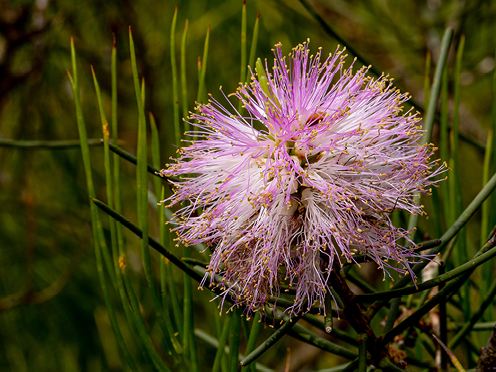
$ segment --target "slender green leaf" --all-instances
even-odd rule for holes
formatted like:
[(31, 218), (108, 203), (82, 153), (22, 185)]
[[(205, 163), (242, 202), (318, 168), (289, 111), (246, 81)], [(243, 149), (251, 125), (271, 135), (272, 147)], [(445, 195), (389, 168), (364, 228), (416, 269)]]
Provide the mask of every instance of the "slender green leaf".
[[(219, 341), (210, 335), (203, 331), (199, 329), (195, 329), (195, 335), (203, 341), (209, 345), (215, 348), (219, 348)], [(275, 372), (275, 371), (259, 363), (256, 363), (256, 370), (259, 372)], [(229, 346), (225, 346), (224, 351), (225, 354), (229, 354)], [(238, 359), (242, 359), (244, 356), (240, 354)]]
[(229, 346), (230, 350), (229, 354), (228, 371), (231, 372), (238, 372), (238, 361), (240, 338), (241, 316), (242, 312), (240, 308), (235, 307), (232, 311), (230, 330), (229, 335)]
[[(246, 4), (246, 0), (243, 0), (242, 12), (241, 31), (241, 47), (240, 45), (241, 54), (240, 63), (241, 61), (240, 72), (240, 84), (243, 84), (245, 81), (246, 73), (247, 67), (246, 69), (247, 59), (247, 46), (246, 42), (247, 32), (247, 27)], [(240, 100), (238, 104), (238, 111), (241, 111), (242, 101)]]
[[(102, 248), (104, 248), (105, 242), (101, 240), (101, 237), (98, 231), (102, 231), (101, 223), (99, 218), (98, 211), (94, 205), (90, 203), (92, 221), (93, 233), (97, 270), (104, 297), (105, 306), (106, 306), (111, 324), (118, 344), (128, 365), (134, 371), (138, 369), (126, 345), (119, 327), (112, 304), (103, 266)], [(93, 182), (89, 149), (85, 125), (80, 98), (77, 70), (76, 61), (76, 53), (73, 38), (71, 38), (71, 54), (73, 77), (68, 73), (71, 84), (76, 107), (77, 123), (86, 178), (88, 191), (89, 195), (93, 197), (96, 195)], [(109, 274), (113, 274), (112, 270)]]
[(183, 115), (185, 130), (187, 133), (190, 129), (187, 121), (188, 113), (188, 95), (187, 90), (186, 67), (186, 52), (187, 40), (188, 24), (188, 20), (186, 20), (181, 43), (181, 82), (182, 104)]
[(359, 352), (358, 359), (359, 363), (358, 364), (358, 371), (361, 372), (366, 372), (367, 370), (368, 363), (367, 352), (367, 344), (366, 344), (368, 336), (366, 333), (363, 333), (358, 335)]
[[(474, 264), (473, 267), (462, 275), (453, 280), (443, 288), (432, 298), (390, 331), (384, 335), (384, 341), (389, 342), (398, 334), (402, 332), (406, 329), (416, 324), (418, 321), (441, 301), (443, 301), (458, 290), (468, 279), (475, 269), (477, 265)], [(490, 241), (481, 248), (472, 261), (479, 259), (484, 256), (484, 259), (489, 259), (496, 256), (496, 249), (493, 247), (496, 245), (496, 241)]]
[[(471, 314), (470, 319), (466, 322), (462, 328), (451, 340), (448, 345), (449, 348), (452, 349), (456, 348), (466, 335), (471, 331), (473, 327), (477, 322), (483, 315), (485, 311), (493, 302), (496, 295), (496, 281), (493, 281), (493, 283), (485, 294), (484, 300), (480, 306), (475, 313)], [(489, 262), (492, 263), (492, 261)]]
[(291, 336), (299, 340), (314, 346), (320, 349), (325, 351), (351, 360), (357, 358), (357, 353), (349, 350), (319, 336), (300, 325), (298, 323), (287, 333)]
[[(80, 148), (80, 140), (52, 140), (48, 141), (26, 140), (0, 139), (0, 147), (4, 147), (14, 149), (23, 149), (27, 148), (32, 149), (45, 149), (49, 150), (68, 149), (76, 149)], [(102, 139), (87, 139), (87, 143), (89, 147), (98, 147), (102, 146)]]
[[(193, 306), (192, 283), (191, 277), (185, 272), (183, 277), (184, 287), (183, 314), (183, 347), (185, 351), (185, 355), (188, 359), (191, 371), (199, 371), (198, 359), (197, 358), (196, 344), (194, 332), (194, 317)], [(191, 247), (183, 247), (183, 256), (187, 258), (191, 256)]]
[[(488, 182), (490, 174), (491, 163), (491, 159), (493, 139), (493, 130), (491, 129), (488, 134), (488, 136), (483, 168), (483, 178), (482, 182), (483, 186)], [(481, 230), (481, 243), (485, 242), (488, 236), (489, 231), (490, 213), (490, 201), (486, 200), (482, 205)], [(493, 282), (493, 269), (494, 265), (493, 260), (483, 267), (482, 281), (481, 288), (481, 293), (485, 296), (488, 292), (490, 287)]]
[[(245, 355), (249, 355), (255, 348), (260, 330), (262, 322), (260, 318), (260, 314), (257, 312), (253, 318), (252, 325), (247, 343), (246, 349), (245, 351)], [(253, 372), (256, 372), (256, 366), (253, 362), (250, 366), (246, 366), (242, 367), (242, 372), (246, 372), (249, 370)]]
[[(134, 164), (137, 164), (137, 158), (124, 150), (121, 148), (112, 144), (109, 144), (109, 146), (110, 150), (123, 159)], [(175, 177), (167, 176), (162, 175), (160, 169), (147, 165), (147, 172), (157, 177), (173, 181), (178, 181), (179, 179)]]
[(301, 316), (299, 315), (291, 319), (287, 317), (283, 316), (284, 322), (280, 328), (278, 329), (267, 339), (252, 352), (243, 359), (240, 363), (243, 366), (247, 366), (259, 357), (271, 347), (295, 326)]
[(166, 338), (168, 338), (167, 327), (164, 317), (162, 308), (155, 286), (152, 272), (149, 246), (148, 223), (148, 189), (147, 166), (147, 144), (146, 123), (144, 107), (144, 89), (140, 89), (135, 52), (134, 43), (130, 28), (129, 33), (131, 61), (136, 98), (138, 110), (138, 135), (137, 168), (137, 190), (138, 212), (138, 223), (141, 230), (141, 238), (140, 245), (144, 271), (150, 295), (159, 325)]
[[(258, 42), (259, 26), (260, 12), (259, 10), (255, 23), (252, 38), (250, 50), (250, 54), (248, 63), (251, 68), (255, 68), (255, 63), (256, 51)], [(247, 74), (245, 82), (250, 82), (251, 71), (248, 71)]]
[(176, 6), (172, 22), (170, 38), (170, 52), (171, 58), (172, 80), (173, 111), (173, 119), (175, 137), (175, 141), (176, 145), (180, 145), (181, 134), (179, 114), (178, 82), (177, 75), (177, 70), (175, 48), (176, 31), (177, 13), (177, 6)]
[(200, 70), (199, 77), (199, 85), (197, 97), (197, 101), (198, 103), (206, 101), (206, 85), (205, 80), (207, 63), (209, 43), (210, 26), (208, 26), (205, 40), (204, 47), (203, 56), (201, 60), (201, 65), (200, 60), (198, 65)]
[(230, 327), (231, 321), (234, 315), (231, 312), (227, 317), (223, 327), (222, 332), (219, 338), (218, 346), (214, 361), (214, 366), (213, 364), (212, 372), (219, 372), (221, 367), (221, 362), (224, 357), (225, 347), (229, 333), (231, 326)]

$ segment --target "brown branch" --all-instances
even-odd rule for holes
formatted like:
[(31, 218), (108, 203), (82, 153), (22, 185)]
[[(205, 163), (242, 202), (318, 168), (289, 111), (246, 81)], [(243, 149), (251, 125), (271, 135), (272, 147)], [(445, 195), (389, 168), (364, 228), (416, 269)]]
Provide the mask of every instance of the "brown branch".
[(496, 325), (492, 331), (491, 335), (488, 340), (485, 348), (482, 349), (481, 355), (478, 363), (476, 368), (476, 372), (491, 371), (496, 370)]
[(378, 338), (374, 333), (370, 325), (370, 319), (367, 318), (362, 310), (361, 305), (355, 300), (355, 295), (350, 289), (346, 281), (340, 274), (340, 268), (336, 260), (333, 268), (329, 277), (329, 283), (337, 293), (341, 299), (344, 305), (344, 312), (346, 312), (348, 321), (358, 334), (367, 334), (367, 350), (371, 356), (370, 363), (379, 366), (380, 361), (385, 358), (389, 358), (389, 354), (381, 338)]

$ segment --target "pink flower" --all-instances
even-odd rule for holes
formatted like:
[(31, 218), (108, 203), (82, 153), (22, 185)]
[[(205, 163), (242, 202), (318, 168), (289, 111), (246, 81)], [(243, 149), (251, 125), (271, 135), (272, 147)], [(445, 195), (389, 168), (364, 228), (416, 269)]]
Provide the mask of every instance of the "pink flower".
[[(339, 49), (321, 62), (321, 50), (311, 56), (305, 43), (294, 48), (288, 59), (282, 56), (281, 45), (276, 46), (274, 64), (271, 74), (267, 65), (249, 85), (241, 86), (235, 94), (243, 103), (248, 115), (242, 117), (233, 106), (226, 108), (212, 98), (208, 104), (199, 106), (190, 119), (198, 129), (189, 134), (194, 138), (190, 145), (180, 149), (181, 156), (163, 172), (167, 175), (183, 175), (182, 181), (175, 183), (175, 194), (167, 200), (172, 205), (188, 200), (175, 214), (179, 240), (187, 245), (205, 243), (213, 249), (208, 272), (203, 281), (220, 287), (238, 303), (246, 304), (248, 314), (259, 309), (272, 297), (278, 298), (283, 285), (296, 291), (294, 304), (287, 310), (291, 313), (297, 313), (313, 305), (323, 307), (328, 277), (333, 262), (353, 262), (354, 255), (363, 254), (383, 268), (406, 272), (419, 256), (398, 242), (403, 238), (411, 242), (408, 232), (391, 224), (390, 213), (400, 208), (412, 214), (425, 214), (413, 200), (419, 193), (428, 194), (434, 177), (446, 169), (429, 160), (433, 150), (429, 145), (420, 146), (418, 142), (423, 132), (417, 124), (420, 117), (410, 111), (402, 115), (402, 103), (408, 99), (407, 94), (401, 94), (384, 75), (377, 79), (366, 76), (367, 67), (354, 72), (343, 67), (345, 56)], [(403, 270), (391, 265), (391, 261), (399, 263)], [(219, 283), (215, 275), (222, 275)]]

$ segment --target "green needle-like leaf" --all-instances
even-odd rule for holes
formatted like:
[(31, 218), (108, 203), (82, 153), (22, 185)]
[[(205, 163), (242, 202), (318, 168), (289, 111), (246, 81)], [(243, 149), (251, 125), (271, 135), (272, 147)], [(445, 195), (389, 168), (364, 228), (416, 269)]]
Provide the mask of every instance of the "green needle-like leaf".
[(496, 281), (494, 281), (489, 289), (485, 294), (485, 298), (484, 300), (475, 313), (473, 313), (468, 321), (464, 325), (460, 331), (451, 339), (448, 345), (449, 349), (455, 349), (464, 338), (473, 328), (473, 327), (477, 322), (483, 315), (486, 309), (493, 303), (496, 292)]
[[(149, 238), (150, 247), (152, 248), (165, 257), (176, 266), (181, 270), (187, 273), (192, 278), (200, 282), (204, 278), (187, 265), (179, 258), (177, 257), (158, 242), (152, 238)], [(111, 216), (117, 221), (140, 238), (143, 236), (142, 231), (135, 225), (123, 216), (107, 206), (106, 204), (95, 198), (90, 198), (96, 206), (106, 213)]]
[[(240, 63), (241, 61), (240, 72), (240, 84), (243, 84), (247, 75), (246, 73), (247, 67), (246, 68), (247, 60), (247, 45), (246, 41), (247, 33), (247, 27), (246, 4), (246, 0), (243, 0), (242, 12), (241, 31), (241, 45), (240, 49), (241, 53)], [(242, 107), (242, 103), (241, 99), (238, 103), (238, 112), (241, 112)]]
[[(331, 335), (335, 338), (340, 340), (353, 346), (357, 346), (357, 339), (351, 336), (349, 331), (342, 331), (333, 327)], [(303, 316), (303, 319), (319, 329), (325, 330), (326, 327), (325, 322), (321, 321), (318, 316), (309, 314), (308, 313)], [(355, 333), (353, 330), (351, 334)]]
[[(485, 200), (486, 200), (496, 187), (496, 173), (482, 190), (478, 194), (450, 228), (445, 233), (440, 239), (441, 243), (437, 245), (437, 241), (433, 241), (437, 246), (431, 249), (427, 253), (427, 255), (434, 255), (440, 253), (450, 242), (466, 224)], [(404, 277), (400, 278), (389, 291), (402, 288), (413, 280), (407, 274)], [(412, 271), (417, 274), (428, 264), (429, 260), (423, 260), (423, 262), (417, 264), (412, 267)], [(388, 302), (386, 301), (379, 304), (375, 303), (370, 307), (372, 309), (374, 315), (378, 313), (381, 308)]]
[[(186, 273), (184, 273), (184, 289), (183, 312), (183, 347), (185, 350), (185, 355), (188, 359), (190, 370), (194, 372), (199, 371), (194, 330), (194, 320), (193, 303), (192, 284), (191, 277)], [(183, 247), (183, 254), (187, 259), (191, 254), (191, 247)]]
[[(246, 355), (250, 354), (255, 348), (262, 323), (261, 318), (259, 313), (257, 312), (254, 317), (252, 322), (252, 326), (250, 332), (245, 352)], [(256, 365), (253, 363), (248, 366), (243, 366), (241, 372), (246, 372), (249, 370), (253, 372), (256, 372)]]
[[(448, 139), (449, 135), (448, 120), (448, 69), (447, 64), (444, 68), (442, 80), (441, 99), (441, 110), (440, 133), (440, 148), (441, 160), (447, 163), (449, 162), (449, 143)], [(444, 182), (439, 186), (443, 194), (443, 201), (444, 219), (447, 226), (453, 223), (457, 215), (452, 214), (450, 190), (448, 182)]]
[(366, 372), (367, 370), (368, 363), (367, 352), (367, 346), (366, 342), (368, 337), (369, 336), (365, 333), (358, 335), (358, 341), (359, 349), (358, 362), (359, 360), (358, 367), (358, 371), (361, 372)]
[(201, 65), (199, 64), (199, 69), (201, 67), (199, 77), (199, 85), (197, 97), (197, 103), (206, 102), (206, 85), (205, 80), (207, 63), (209, 43), (210, 26), (208, 26), (205, 40), (204, 47), (203, 56), (201, 60)]
[(181, 43), (181, 82), (182, 104), (183, 115), (185, 130), (187, 133), (190, 129), (187, 121), (188, 113), (188, 97), (187, 90), (186, 67), (186, 50), (187, 40), (188, 24), (188, 20), (186, 20)]
[[(48, 141), (26, 140), (0, 139), (0, 147), (10, 148), (15, 149), (23, 149), (27, 148), (32, 149), (45, 149), (49, 150), (68, 149), (76, 149), (81, 147), (80, 140), (52, 140)], [(98, 147), (102, 146), (102, 139), (87, 139), (87, 145), (90, 147)]]
[(357, 358), (357, 353), (335, 344), (332, 342), (316, 335), (316, 334), (308, 330), (299, 324), (297, 324), (287, 333), (291, 336), (304, 342), (314, 346), (332, 354), (338, 355), (351, 360)]
[[(129, 161), (130, 163), (137, 164), (137, 158), (131, 154), (127, 152), (121, 148), (112, 144), (109, 144), (109, 146), (110, 150), (125, 160)], [(166, 176), (160, 174), (160, 169), (147, 165), (147, 172), (157, 177), (170, 180), (176, 182), (180, 180), (176, 177)]]
[(390, 298), (394, 298), (399, 296), (406, 295), (433, 288), (444, 282), (452, 280), (470, 271), (486, 262), (496, 256), (496, 250), (491, 250), (475, 257), (464, 264), (459, 266), (454, 269), (436, 277), (420, 284), (400, 289), (392, 289), (388, 291), (371, 294), (359, 295), (356, 296), (357, 301), (365, 302)]
[(173, 119), (175, 138), (175, 144), (179, 146), (180, 145), (181, 135), (179, 111), (178, 85), (176, 60), (175, 49), (176, 28), (177, 16), (177, 6), (176, 6), (172, 22), (170, 38), (170, 54), (171, 58), (172, 80), (173, 111)]
[(325, 311), (324, 316), (325, 322), (324, 320), (325, 326), (325, 330), (327, 333), (331, 333), (333, 329), (332, 305), (332, 299), (331, 295), (328, 291), (325, 296)]
[(169, 337), (167, 330), (167, 326), (163, 316), (163, 312), (154, 282), (151, 265), (151, 260), (149, 248), (148, 221), (148, 187), (147, 164), (147, 145), (146, 122), (144, 108), (144, 87), (140, 89), (135, 52), (134, 43), (130, 28), (129, 33), (131, 61), (136, 98), (138, 110), (138, 140), (137, 163), (137, 190), (138, 212), (138, 221), (141, 232), (141, 238), (140, 245), (144, 272), (153, 306), (161, 329), (166, 338)]
[[(168, 302), (165, 298), (166, 286), (166, 275), (165, 262), (162, 258), (160, 261), (160, 269), (161, 285), (162, 301), (163, 317), (168, 336), (170, 339), (177, 353), (182, 352), (182, 349), (178, 340), (174, 335), (174, 331), (170, 317), (169, 311)], [(149, 112), (152, 142), (151, 140), (152, 148), (152, 162), (155, 168), (160, 167), (160, 145), (159, 136), (155, 120), (153, 115)], [(162, 203), (157, 206), (157, 212), (159, 215), (159, 228), (160, 244), (165, 246), (165, 216), (164, 209), (165, 207)], [(163, 198), (163, 187), (159, 178), (155, 177), (154, 182), (155, 194), (158, 200)]]
[[(419, 320), (440, 302), (443, 301), (458, 290), (468, 279), (477, 266), (478, 265), (474, 263), (472, 268), (448, 284), (443, 288), (431, 299), (390, 331), (384, 336), (384, 342), (390, 342), (395, 336), (411, 326), (415, 325)], [(484, 257), (483, 262), (485, 258), (489, 259), (496, 256), (496, 249), (493, 247), (496, 245), (496, 241), (490, 241), (481, 248), (472, 261), (473, 262)], [(472, 266), (471, 262), (468, 264)]]
[(238, 372), (238, 360), (240, 339), (241, 319), (242, 310), (236, 307), (232, 310), (231, 323), (229, 333), (229, 345), (230, 351), (229, 350), (228, 372)]
[(222, 359), (224, 359), (225, 347), (228, 337), (230, 328), (230, 323), (234, 315), (231, 312), (227, 317), (225, 322), (218, 342), (218, 346), (217, 351), (215, 355), (214, 364), (211, 372), (220, 372), (221, 367)]
[(243, 366), (247, 366), (259, 357), (271, 347), (288, 332), (291, 328), (293, 328), (301, 317), (300, 315), (290, 319), (288, 317), (283, 316), (284, 322), (280, 328), (276, 330), (273, 334), (258, 347), (252, 352), (243, 359), (240, 363)]
[[(446, 29), (441, 44), (441, 51), (435, 71), (434, 78), (430, 94), (429, 109), (424, 119), (423, 128), (426, 132), (421, 140), (421, 145), (429, 144), (432, 133), (432, 129), (435, 117), (437, 103), (440, 91), (443, 70), (446, 62), (451, 42), (453, 31), (452, 29)], [(409, 219), (407, 231), (414, 231), (410, 238), (413, 242), (415, 235), (415, 231), (418, 221), (418, 214), (412, 214)], [(419, 204), (421, 200), (416, 199), (415, 203)], [(404, 244), (409, 247), (409, 241)]]
[[(491, 165), (491, 161), (493, 138), (493, 130), (491, 129), (488, 134), (486, 149), (484, 160), (483, 171), (483, 177), (482, 182), (483, 186), (488, 182), (490, 174)], [(488, 234), (490, 218), (490, 200), (486, 200), (482, 205), (481, 230), (481, 243), (484, 243), (486, 241)], [(486, 295), (488, 292), (489, 288), (493, 282), (493, 270), (494, 264), (491, 260), (487, 265), (483, 266), (482, 282), (481, 289), (481, 294)]]
[(247, 55), (247, 46), (246, 42), (247, 28), (246, 2), (247, 0), (243, 0), (242, 12), (241, 31), (241, 56), (240, 79), (240, 83), (244, 83), (246, 75)]
[[(134, 372), (138, 369), (126, 345), (119, 327), (111, 300), (104, 272), (102, 249), (105, 249), (105, 241), (101, 239), (103, 232), (97, 209), (91, 202), (90, 206), (92, 221), (93, 233), (97, 270), (104, 297), (104, 301), (108, 312), (110, 321), (118, 344), (128, 365)], [(78, 79), (76, 61), (76, 53), (73, 40), (71, 37), (71, 54), (73, 77), (68, 73), (71, 84), (76, 107), (77, 123), (86, 178), (88, 191), (89, 195), (93, 197), (96, 195), (93, 181), (87, 136), (80, 98)], [(115, 278), (114, 272), (110, 270), (109, 275)]]
[(427, 132), (422, 139), (421, 144), (430, 143), (431, 134), (436, 112), (438, 98), (441, 89), (442, 79), (451, 43), (453, 32), (451, 28), (446, 29), (441, 42), (441, 46), (440, 55), (436, 67), (430, 94), (429, 109), (426, 115), (423, 127)]
[[(255, 23), (252, 38), (248, 63), (251, 68), (255, 68), (255, 63), (256, 51), (258, 42), (259, 26), (260, 12), (259, 10)], [(250, 81), (251, 72), (247, 71), (246, 79), (245, 81), (249, 83)]]
[[(209, 345), (215, 348), (219, 348), (219, 341), (210, 335), (203, 331), (199, 329), (195, 329), (195, 335), (203, 341)], [(256, 363), (256, 370), (259, 372), (275, 372), (275, 371), (259, 363)], [(225, 346), (224, 350), (224, 354), (229, 354), (229, 346)], [(244, 358), (243, 354), (239, 354), (239, 359), (240, 359)]]

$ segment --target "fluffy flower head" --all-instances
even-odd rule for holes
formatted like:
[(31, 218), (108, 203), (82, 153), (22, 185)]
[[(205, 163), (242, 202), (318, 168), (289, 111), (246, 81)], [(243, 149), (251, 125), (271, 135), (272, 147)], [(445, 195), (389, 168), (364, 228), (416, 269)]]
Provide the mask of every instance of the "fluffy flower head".
[(218, 286), (237, 303), (247, 304), (247, 312), (256, 311), (272, 297), (277, 299), (282, 288), (290, 288), (295, 294), (294, 304), (288, 309), (290, 313), (305, 311), (312, 305), (323, 306), (328, 276), (334, 262), (353, 262), (356, 255), (361, 254), (376, 262), (386, 272), (392, 268), (390, 261), (398, 262), (402, 273), (407, 272), (417, 256), (412, 247), (407, 248), (398, 243), (403, 238), (411, 242), (406, 231), (393, 225), (389, 216), (392, 211), (402, 209), (414, 214), (425, 213), (413, 200), (422, 193), (426, 194), (435, 182), (432, 178), (444, 170), (428, 159), (433, 149), (428, 145), (419, 146), (419, 139), (424, 133), (417, 124), (421, 118), (410, 112), (403, 114), (401, 104), (409, 98), (395, 89), (387, 77), (369, 78), (365, 67), (353, 73), (353, 65), (345, 69), (343, 49), (323, 58), (320, 51), (310, 56), (308, 43), (296, 46), (288, 58), (282, 56), (281, 45), (276, 45), (273, 68), (257, 69), (250, 85), (242, 85), (234, 95), (243, 102), (244, 114), (240, 114), (233, 106), (226, 108), (212, 98), (207, 105), (200, 105), (190, 119), (198, 129), (190, 133), (193, 139), (189, 146), (180, 149), (180, 157), (164, 171), (164, 175), (181, 175), (183, 180), (174, 183), (176, 193), (168, 200), (172, 205), (188, 200), (176, 213), (176, 231), (183, 244), (206, 243), (213, 250), (205, 281)]

